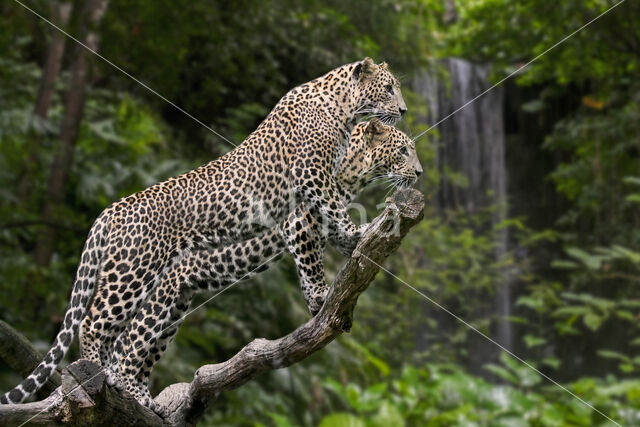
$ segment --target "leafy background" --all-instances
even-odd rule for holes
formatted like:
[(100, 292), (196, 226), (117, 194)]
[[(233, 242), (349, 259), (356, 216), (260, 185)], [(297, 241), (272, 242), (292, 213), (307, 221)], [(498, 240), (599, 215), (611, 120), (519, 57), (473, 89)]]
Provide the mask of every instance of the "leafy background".
[[(438, 167), (438, 128), (426, 134), (417, 147), (426, 172), (417, 187), (433, 198), (425, 217), (386, 265), (391, 271), (486, 334), (495, 337), (496, 321), (508, 321), (514, 328), (513, 352), (622, 425), (640, 425), (640, 86), (640, 6), (629, 0), (506, 82), (505, 118), (524, 117), (516, 139), (507, 139), (508, 216), (487, 228), (487, 218), (500, 207), (490, 206), (471, 212), (461, 206), (444, 209), (434, 203), (443, 180), (465, 189), (470, 178)], [(411, 86), (419, 70), (430, 70), (448, 79), (439, 62), (450, 56), (492, 65), (492, 81), (497, 81), (615, 3), (608, 0), (569, 0), (551, 3), (543, 0), (372, 0), (365, 2), (275, 0), (257, 1), (112, 1), (97, 31), (102, 54), (231, 140), (239, 143), (288, 89), (342, 64), (369, 56), (389, 62), (402, 82), (410, 113), (400, 126), (414, 136), (427, 127), (420, 119), (429, 106)], [(2, 2), (0, 18), (0, 315), (45, 351), (59, 328), (83, 241), (93, 220), (107, 204), (159, 181), (192, 168), (228, 151), (231, 146), (105, 63), (92, 56), (84, 109), (62, 202), (50, 217), (42, 218), (50, 166), (57, 148), (75, 48), (68, 40), (47, 120), (34, 122), (32, 112), (53, 30), (14, 2)], [(202, 425), (439, 426), (570, 426), (614, 425), (607, 419), (495, 347), (477, 352), (484, 339), (413, 292), (390, 274), (380, 273), (357, 307), (353, 331), (306, 360), (290, 368), (269, 373), (235, 391), (223, 394), (208, 412)], [(189, 381), (198, 365), (227, 359), (254, 337), (278, 338), (308, 319), (291, 260), (284, 260), (266, 273), (236, 286), (190, 316), (153, 375), (153, 392), (177, 381)], [(510, 318), (497, 319), (490, 301), (507, 274), (514, 291)], [(55, 228), (54, 254), (46, 265), (35, 265), (33, 258), (39, 234)], [(496, 232), (509, 229), (509, 249), (496, 259)], [(66, 29), (76, 35), (84, 18), (78, 1)], [(20, 378), (0, 363), (0, 385), (7, 390)], [(39, 166), (25, 175), (25, 164), (37, 138)], [(362, 199), (373, 209), (384, 194), (380, 188), (368, 191)], [(27, 3), (44, 16), (50, 16), (50, 1), (32, 0)], [(330, 251), (327, 274), (331, 279), (342, 260)], [(32, 188), (26, 196), (17, 189), (25, 178)], [(75, 345), (67, 359), (79, 357)]]

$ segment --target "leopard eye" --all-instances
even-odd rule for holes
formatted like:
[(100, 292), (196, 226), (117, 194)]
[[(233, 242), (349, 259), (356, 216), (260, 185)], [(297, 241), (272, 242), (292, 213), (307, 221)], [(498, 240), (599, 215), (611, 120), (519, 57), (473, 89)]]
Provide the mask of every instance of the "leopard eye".
[(407, 148), (403, 146), (403, 147), (400, 148), (400, 153), (405, 156), (407, 156), (409, 154)]
[(389, 84), (390, 85), (386, 85), (385, 88), (389, 93), (393, 93), (393, 86)]

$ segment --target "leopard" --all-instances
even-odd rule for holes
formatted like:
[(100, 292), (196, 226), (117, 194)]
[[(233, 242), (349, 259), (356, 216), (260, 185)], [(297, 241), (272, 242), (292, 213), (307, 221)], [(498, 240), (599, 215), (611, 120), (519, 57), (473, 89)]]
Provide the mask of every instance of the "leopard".
[(361, 231), (351, 220), (339, 193), (335, 177), (337, 166), (346, 151), (351, 131), (361, 117), (370, 115), (390, 124), (396, 124), (407, 110), (398, 81), (385, 63), (378, 64), (368, 58), (340, 66), (315, 79), (297, 86), (284, 95), (254, 131), (233, 150), (195, 169), (161, 182), (113, 203), (100, 214), (90, 229), (82, 251), (70, 297), (69, 305), (53, 344), (35, 370), (17, 386), (0, 397), (0, 404), (19, 403), (37, 391), (53, 375), (77, 334), (79, 338), (81, 357), (102, 366), (109, 384), (119, 384), (143, 405), (147, 403), (137, 384), (137, 376), (144, 362), (130, 343), (117, 350), (118, 366), (111, 365), (114, 342), (133, 318), (145, 322), (145, 340), (161, 333), (160, 319), (167, 317), (177, 297), (176, 291), (158, 296), (152, 316), (141, 319), (140, 308), (161, 282), (165, 273), (193, 251), (221, 246), (249, 239), (267, 229), (266, 225), (247, 219), (255, 209), (255, 200), (276, 221), (283, 221), (296, 205), (292, 200), (299, 200), (328, 222), (328, 241), (341, 253), (349, 255), (359, 240)]
[[(138, 376), (139, 393), (145, 395), (147, 405), (162, 414), (163, 408), (153, 401), (148, 391), (149, 378), (153, 367), (159, 360), (176, 333), (195, 294), (210, 291), (220, 292), (224, 289), (267, 269), (287, 253), (291, 254), (299, 276), (302, 293), (309, 311), (314, 316), (320, 311), (329, 288), (325, 281), (323, 258), (327, 239), (324, 227), (306, 206), (302, 203), (280, 224), (250, 239), (224, 247), (194, 251), (166, 272), (162, 282), (116, 341), (116, 351), (128, 345), (133, 340), (139, 359), (144, 361)], [(347, 150), (336, 175), (336, 181), (340, 196), (347, 205), (369, 184), (389, 179), (393, 188), (405, 188), (414, 184), (423, 172), (414, 143), (405, 133), (374, 118), (370, 121), (361, 122), (354, 127)], [(158, 308), (161, 296), (176, 293), (175, 302), (166, 313), (167, 317), (160, 321), (162, 331), (158, 339), (147, 339), (139, 332), (145, 329), (145, 320)]]

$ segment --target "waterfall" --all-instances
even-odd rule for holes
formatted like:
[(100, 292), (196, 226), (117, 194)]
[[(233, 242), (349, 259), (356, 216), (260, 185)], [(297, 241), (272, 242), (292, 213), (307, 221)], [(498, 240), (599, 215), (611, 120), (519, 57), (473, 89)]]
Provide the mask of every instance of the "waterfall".
[[(469, 185), (463, 188), (446, 179), (441, 179), (435, 202), (440, 211), (447, 209), (462, 209), (470, 214), (489, 206), (497, 206), (491, 218), (491, 226), (506, 218), (505, 132), (503, 119), (504, 91), (497, 87), (460, 110), (437, 126), (439, 134), (437, 156), (437, 166), (443, 177), (446, 169), (465, 176)], [(448, 58), (438, 63), (446, 73), (437, 73), (432, 70), (420, 72), (413, 78), (411, 88), (426, 100), (428, 109), (427, 115), (419, 119), (420, 123), (431, 125), (458, 109), (491, 86), (489, 79), (491, 65), (479, 64), (456, 58)], [(497, 314), (498, 320), (494, 323), (496, 340), (509, 350), (513, 344), (511, 324), (507, 319), (511, 312), (511, 296), (508, 278), (502, 283), (496, 283), (494, 305), (491, 312)], [(496, 235), (495, 258), (500, 259), (507, 249), (508, 235), (505, 229)]]

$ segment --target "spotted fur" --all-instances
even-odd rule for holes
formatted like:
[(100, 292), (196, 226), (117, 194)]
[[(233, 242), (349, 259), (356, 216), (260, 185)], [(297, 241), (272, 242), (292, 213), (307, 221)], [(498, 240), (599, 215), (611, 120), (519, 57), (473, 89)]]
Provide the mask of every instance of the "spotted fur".
[[(266, 224), (247, 220), (257, 207), (276, 223), (283, 221), (296, 205), (295, 199), (305, 203), (315, 215), (328, 219), (329, 241), (342, 253), (350, 254), (359, 239), (359, 230), (350, 220), (335, 180), (336, 167), (344, 153), (351, 130), (359, 116), (370, 113), (387, 123), (395, 123), (406, 109), (397, 81), (384, 64), (377, 65), (367, 58), (362, 61), (342, 66), (317, 79), (296, 87), (284, 96), (260, 125), (242, 144), (224, 156), (194, 170), (173, 178), (118, 201), (104, 211), (92, 226), (82, 254), (64, 323), (52, 347), (34, 372), (13, 390), (0, 397), (0, 403), (19, 403), (39, 389), (51, 375), (64, 356), (80, 323), (80, 347), (82, 356), (105, 367), (110, 382), (120, 384), (142, 402), (146, 403), (136, 379), (144, 362), (133, 345), (140, 340), (123, 340), (114, 353), (113, 342), (133, 318), (145, 324), (144, 330), (137, 330), (143, 339), (155, 342), (162, 333), (159, 325), (172, 316), (169, 307), (184, 304), (177, 288), (161, 294), (153, 292), (167, 272), (192, 252), (206, 248), (223, 246), (251, 238), (269, 228)], [(153, 304), (153, 316), (144, 317), (139, 308), (148, 297)], [(112, 370), (108, 364), (113, 360), (120, 363)]]
[[(149, 300), (143, 305), (138, 315), (118, 338), (115, 347), (120, 349), (136, 341), (133, 345), (137, 352), (137, 358), (144, 361), (137, 377), (139, 387), (144, 388), (139, 392), (151, 400), (147, 386), (152, 367), (159, 359), (178, 329), (194, 293), (210, 290), (216, 291), (265, 269), (277, 260), (285, 250), (291, 253), (296, 264), (304, 298), (311, 313), (315, 315), (321, 308), (328, 289), (324, 277), (323, 257), (326, 240), (317, 219), (301, 204), (281, 224), (251, 239), (224, 247), (194, 251), (184, 258), (167, 272)], [(342, 200), (348, 205), (367, 184), (385, 178), (392, 180), (398, 188), (411, 185), (422, 172), (413, 141), (403, 132), (374, 120), (358, 124), (354, 127), (346, 154), (338, 170), (337, 183)], [(145, 320), (153, 315), (154, 309), (160, 296), (169, 294), (175, 292), (178, 296), (167, 317), (160, 322), (163, 333), (158, 340), (146, 340), (140, 333), (140, 328), (145, 328)]]

